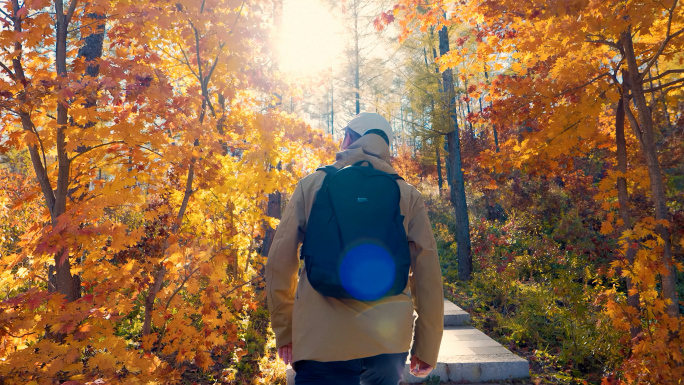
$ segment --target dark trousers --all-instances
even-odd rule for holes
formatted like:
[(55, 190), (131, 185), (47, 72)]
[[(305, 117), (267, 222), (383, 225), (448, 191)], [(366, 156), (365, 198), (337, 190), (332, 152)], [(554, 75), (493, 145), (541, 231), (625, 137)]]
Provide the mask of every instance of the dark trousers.
[(294, 362), (294, 369), (296, 373), (295, 380), (296, 385), (381, 385), (397, 385), (402, 378), (408, 352), (395, 354), (385, 354), (369, 357), (344, 361), (323, 362), (306, 360)]

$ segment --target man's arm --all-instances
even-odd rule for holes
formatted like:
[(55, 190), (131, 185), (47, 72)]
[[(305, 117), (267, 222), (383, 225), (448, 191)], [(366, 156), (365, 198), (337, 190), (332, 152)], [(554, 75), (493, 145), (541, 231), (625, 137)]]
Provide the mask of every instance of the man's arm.
[(411, 211), (411, 216), (408, 226), (408, 237), (412, 259), (412, 282), (411, 286), (414, 308), (418, 316), (414, 331), (414, 339), (411, 354), (434, 368), (436, 363), (443, 332), (444, 318), (444, 299), (441, 272), (436, 244), (423, 199), (419, 192), (415, 192), (418, 196)]
[(303, 239), (305, 224), (306, 223), (303, 192), (299, 183), (286, 207), (286, 208), (270, 249), (266, 266), (266, 280), (267, 302), (270, 314), (272, 328), (276, 336), (276, 346), (280, 348), (292, 342), (292, 316), (294, 300), (298, 277), (299, 259), (297, 254), (299, 246)]

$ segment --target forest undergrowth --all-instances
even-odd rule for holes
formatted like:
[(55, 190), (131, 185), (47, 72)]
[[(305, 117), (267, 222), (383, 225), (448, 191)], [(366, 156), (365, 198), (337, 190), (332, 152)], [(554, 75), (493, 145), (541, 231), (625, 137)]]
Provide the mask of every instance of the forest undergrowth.
[[(447, 298), (471, 314), (472, 325), (485, 333), (513, 352), (530, 362), (531, 383), (596, 384), (620, 377), (620, 364), (630, 355), (628, 331), (616, 329), (605, 309), (610, 291), (625, 292), (624, 281), (610, 273), (610, 263), (616, 258), (613, 252), (617, 247), (617, 240), (601, 232), (601, 204), (586, 194), (566, 190), (567, 184), (584, 185), (587, 192), (592, 192), (592, 178), (577, 174), (563, 180), (515, 173), (504, 187), (496, 191), (496, 198), (470, 190), (471, 235), (473, 251), (473, 276), (470, 282), (459, 281), (457, 273), (456, 244), (453, 240), (457, 224), (452, 213), (446, 192), (439, 193), (432, 182), (421, 183), (438, 245)], [(681, 281), (678, 286), (679, 295), (684, 295), (684, 285)]]

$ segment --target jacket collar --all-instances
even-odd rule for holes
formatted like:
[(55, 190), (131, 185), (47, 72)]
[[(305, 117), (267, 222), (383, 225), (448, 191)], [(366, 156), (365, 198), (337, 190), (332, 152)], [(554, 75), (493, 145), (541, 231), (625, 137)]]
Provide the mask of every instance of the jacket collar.
[(341, 168), (355, 163), (362, 160), (367, 160), (371, 162), (375, 168), (390, 173), (396, 173), (389, 163), (391, 159), (390, 154), (389, 147), (383, 138), (378, 135), (371, 134), (362, 137), (350, 145), (347, 149), (336, 154), (336, 161), (333, 166), (337, 168)]

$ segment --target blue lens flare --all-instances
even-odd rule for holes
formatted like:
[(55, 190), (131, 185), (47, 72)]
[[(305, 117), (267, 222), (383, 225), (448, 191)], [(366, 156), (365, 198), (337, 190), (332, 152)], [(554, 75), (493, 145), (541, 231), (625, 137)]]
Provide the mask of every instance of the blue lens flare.
[(365, 243), (354, 247), (348, 251), (344, 257), (340, 266), (340, 278), (342, 285), (346, 291), (356, 299), (366, 301), (370, 301), (378, 299), (382, 297), (390, 290), (394, 283), (395, 279), (395, 263), (387, 250), (379, 245), (369, 243)]

